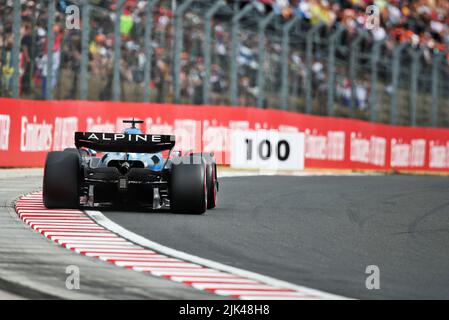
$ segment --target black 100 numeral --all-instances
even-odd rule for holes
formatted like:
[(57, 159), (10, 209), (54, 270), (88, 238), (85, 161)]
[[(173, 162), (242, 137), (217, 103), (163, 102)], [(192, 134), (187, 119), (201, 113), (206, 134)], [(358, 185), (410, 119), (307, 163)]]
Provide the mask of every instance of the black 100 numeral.
[[(271, 158), (272, 154), (272, 145), (270, 141), (265, 139), (260, 142), (257, 148), (259, 158), (263, 160), (267, 160)], [(281, 161), (286, 161), (290, 154), (290, 148), (289, 143), (285, 140), (281, 140), (277, 142), (276, 153), (277, 158)], [(253, 159), (253, 139), (245, 139), (247, 147), (247, 155), (246, 157), (249, 162)]]

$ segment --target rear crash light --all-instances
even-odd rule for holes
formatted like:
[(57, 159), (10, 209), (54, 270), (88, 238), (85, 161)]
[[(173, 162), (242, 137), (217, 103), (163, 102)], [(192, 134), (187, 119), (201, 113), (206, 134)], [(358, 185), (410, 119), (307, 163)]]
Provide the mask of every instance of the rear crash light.
[(120, 178), (119, 181), (119, 189), (122, 190), (127, 190), (128, 186), (128, 182), (127, 179), (123, 178)]

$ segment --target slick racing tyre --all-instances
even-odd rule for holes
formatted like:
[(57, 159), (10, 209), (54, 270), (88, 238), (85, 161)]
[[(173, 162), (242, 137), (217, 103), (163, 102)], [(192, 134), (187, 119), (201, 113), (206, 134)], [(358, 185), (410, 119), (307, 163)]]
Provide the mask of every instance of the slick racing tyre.
[(47, 156), (44, 173), (43, 186), (43, 198), (45, 207), (50, 208), (60, 208), (75, 209), (79, 207), (80, 177), (80, 157), (79, 153), (71, 152), (50, 152)]
[(64, 149), (64, 152), (72, 153), (76, 154), (80, 154), (79, 150), (75, 148), (68, 148)]
[(212, 209), (216, 207), (217, 203), (217, 178), (216, 163), (212, 162), (206, 164), (206, 173), (207, 195), (207, 209)]
[(206, 175), (207, 197), (207, 209), (214, 209), (217, 205), (218, 182), (217, 175), (217, 168), (215, 160), (212, 153), (192, 153), (191, 156), (199, 157), (203, 158), (206, 164)]
[(203, 214), (207, 208), (207, 196), (206, 173), (206, 166), (204, 159), (193, 156), (186, 157), (178, 158), (176, 162), (178, 164), (173, 163), (171, 172), (170, 183), (170, 199), (171, 209), (174, 213), (197, 214)]
[(70, 148), (66, 148), (65, 150), (64, 148), (64, 152), (66, 152), (78, 154), (82, 157), (83, 156), (89, 156), (89, 151), (88, 151), (85, 149)]

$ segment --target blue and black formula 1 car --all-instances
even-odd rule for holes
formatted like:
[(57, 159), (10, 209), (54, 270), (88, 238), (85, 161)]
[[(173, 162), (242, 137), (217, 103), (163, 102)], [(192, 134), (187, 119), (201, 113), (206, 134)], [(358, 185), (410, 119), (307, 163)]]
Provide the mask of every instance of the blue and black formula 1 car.
[[(57, 152), (50, 152), (46, 160), (43, 183), (43, 193), (44, 205), (48, 208), (107, 207), (117, 206), (126, 208), (137, 207), (156, 210), (169, 209), (173, 212), (182, 213), (201, 214), (216, 207), (218, 186), (217, 167), (213, 154), (193, 153), (183, 156), (172, 151), (175, 145), (175, 136), (167, 135), (144, 135), (136, 126), (144, 121), (132, 120), (123, 121), (132, 125), (122, 133), (75, 132), (75, 148)], [(103, 157), (97, 157), (97, 152), (103, 152)]]

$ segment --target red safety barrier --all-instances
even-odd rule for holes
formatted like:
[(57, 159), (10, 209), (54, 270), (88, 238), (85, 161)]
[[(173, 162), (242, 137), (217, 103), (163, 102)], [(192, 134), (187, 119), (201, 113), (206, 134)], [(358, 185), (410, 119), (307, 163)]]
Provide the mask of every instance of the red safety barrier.
[(262, 110), (254, 108), (157, 104), (69, 101), (39, 101), (0, 99), (0, 167), (41, 167), (44, 163), (47, 151), (62, 150), (73, 145), (73, 133), (77, 131), (120, 132), (124, 127), (121, 120), (133, 117), (146, 120), (142, 128), (146, 133), (175, 134), (177, 138), (177, 149), (209, 152), (214, 151), (220, 164), (228, 164), (230, 148), (229, 143), (231, 130), (274, 129), (282, 131), (299, 131), (305, 133), (305, 168), (314, 168), (357, 169), (423, 171), (449, 171), (449, 130), (415, 127), (390, 126), (349, 119), (313, 116), (275, 110)]

